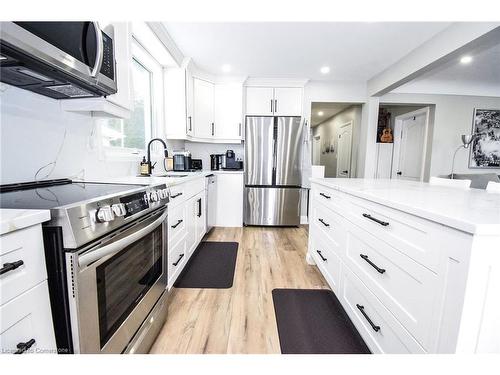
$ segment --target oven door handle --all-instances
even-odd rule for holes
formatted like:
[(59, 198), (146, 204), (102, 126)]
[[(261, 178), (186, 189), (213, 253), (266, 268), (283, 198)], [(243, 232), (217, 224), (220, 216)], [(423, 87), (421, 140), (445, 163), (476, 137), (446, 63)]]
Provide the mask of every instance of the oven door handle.
[(165, 212), (157, 219), (152, 223), (145, 227), (133, 233), (126, 237), (116, 241), (110, 244), (97, 249), (86, 254), (81, 255), (78, 259), (78, 263), (80, 267), (85, 267), (94, 262), (106, 256), (110, 255), (115, 254), (120, 251), (124, 248), (146, 235), (150, 233), (160, 226), (164, 221), (168, 215), (168, 211), (166, 209)]

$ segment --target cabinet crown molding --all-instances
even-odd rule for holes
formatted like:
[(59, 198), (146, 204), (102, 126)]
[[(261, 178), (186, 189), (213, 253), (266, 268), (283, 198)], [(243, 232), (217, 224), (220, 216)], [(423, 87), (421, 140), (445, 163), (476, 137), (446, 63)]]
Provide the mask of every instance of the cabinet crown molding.
[(249, 87), (295, 87), (302, 88), (306, 85), (309, 80), (307, 79), (294, 79), (272, 78), (249, 78), (245, 81), (244, 86)]

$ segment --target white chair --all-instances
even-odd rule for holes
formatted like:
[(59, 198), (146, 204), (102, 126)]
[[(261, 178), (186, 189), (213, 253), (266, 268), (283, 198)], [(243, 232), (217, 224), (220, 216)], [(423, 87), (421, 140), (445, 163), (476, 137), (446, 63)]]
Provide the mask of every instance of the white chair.
[(471, 180), (465, 179), (452, 179), (435, 177), (431, 177), (429, 181), (429, 184), (439, 186), (445, 186), (458, 188), (463, 189), (465, 190), (470, 188)]
[(489, 181), (487, 186), (486, 189), (487, 192), (500, 193), (500, 182)]

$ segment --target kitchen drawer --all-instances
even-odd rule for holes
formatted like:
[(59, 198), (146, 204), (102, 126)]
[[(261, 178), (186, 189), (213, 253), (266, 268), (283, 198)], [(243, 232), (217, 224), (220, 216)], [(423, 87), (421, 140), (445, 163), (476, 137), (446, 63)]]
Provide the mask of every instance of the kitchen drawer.
[(27, 228), (8, 233), (0, 237), (0, 267), (7, 263), (15, 263), (20, 264), (17, 268), (0, 275), (0, 305), (4, 304), (47, 278), (41, 225), (35, 225)]
[(39, 353), (43, 352), (56, 353), (56, 347), (49, 299), (47, 281), (46, 280), (34, 287), (0, 307), (0, 350), (4, 353), (12, 353), (18, 351), (17, 344), (24, 343), (34, 340), (33, 345), (29, 348), (27, 352)]
[(311, 208), (311, 216), (310, 225), (314, 225), (318, 227), (324, 237), (325, 234), (331, 240), (332, 240), (337, 247), (345, 245), (345, 241), (346, 229), (345, 225), (346, 221), (342, 216), (315, 201)]
[(186, 187), (185, 188), (186, 194), (186, 198), (189, 198), (199, 193), (205, 189), (206, 179), (205, 177), (201, 178), (198, 178), (185, 183)]
[(342, 212), (349, 208), (349, 202), (348, 195), (339, 191), (324, 187), (322, 185), (314, 184), (313, 183), (311, 192), (313, 193), (311, 198), (313, 202), (317, 202), (319, 205), (324, 206), (341, 213)]
[(377, 297), (424, 348), (430, 351), (435, 333), (432, 328), (432, 318), (439, 315), (436, 309), (441, 291), (438, 276), (402, 253), (359, 228), (354, 225), (348, 230), (345, 263)]
[(377, 353), (403, 354), (412, 353), (426, 353), (425, 351), (397, 320), (366, 287), (346, 266), (343, 270), (342, 290), (340, 297), (341, 303), (366, 343), (372, 352)]
[(309, 251), (320, 271), (334, 292), (338, 292), (340, 290), (340, 286), (342, 263), (339, 255), (341, 251), (339, 245), (330, 240), (326, 239), (321, 233), (316, 225), (312, 225), (310, 228), (311, 237), (310, 235)]
[(173, 285), (173, 284), (186, 264), (188, 255), (186, 245), (186, 234), (169, 250), (168, 259), (168, 284), (170, 289)]
[(186, 216), (187, 204), (182, 204), (172, 208), (169, 205), (168, 222), (168, 240), (169, 244), (174, 244), (185, 234), (186, 230)]
[(183, 184), (179, 184), (172, 186), (169, 187), (169, 193), (170, 191), (169, 200), (169, 208), (172, 208), (186, 201), (187, 197), (188, 198), (185, 190), (186, 184), (182, 183)]
[(446, 237), (446, 228), (441, 225), (420, 218), (382, 205), (358, 198), (352, 196), (348, 213), (348, 219), (376, 237), (388, 243), (421, 264), (436, 272), (438, 271), (441, 251), (443, 246), (447, 244)]

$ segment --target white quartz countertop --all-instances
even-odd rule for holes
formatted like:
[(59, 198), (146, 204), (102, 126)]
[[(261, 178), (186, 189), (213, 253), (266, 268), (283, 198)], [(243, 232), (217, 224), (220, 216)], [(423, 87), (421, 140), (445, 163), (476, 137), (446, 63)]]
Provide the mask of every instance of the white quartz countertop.
[(21, 229), (35, 225), (50, 220), (50, 210), (38, 210), (16, 209), (0, 209), (0, 223), (1, 221), (0, 235), (2, 235)]
[(384, 179), (347, 179), (325, 178), (311, 178), (311, 182), (320, 184), (330, 188), (397, 209), (468, 233), (486, 235), (500, 235), (500, 194), (478, 189), (463, 190), (458, 188), (431, 185), (427, 183), (408, 181)]

